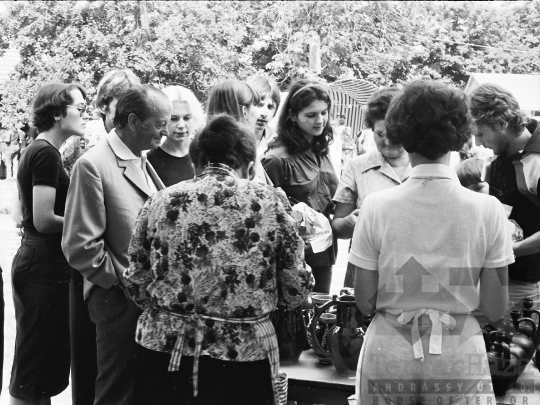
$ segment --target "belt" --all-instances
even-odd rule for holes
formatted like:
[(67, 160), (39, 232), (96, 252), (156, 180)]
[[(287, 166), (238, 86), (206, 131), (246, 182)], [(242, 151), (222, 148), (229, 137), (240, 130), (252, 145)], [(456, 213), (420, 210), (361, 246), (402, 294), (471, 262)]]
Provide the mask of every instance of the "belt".
[(416, 311), (404, 312), (398, 317), (398, 321), (403, 325), (408, 324), (412, 319), (413, 323), (411, 331), (414, 355), (416, 359), (423, 361), (424, 357), (421, 338), (418, 327), (418, 318), (422, 315), (426, 314), (430, 317), (432, 324), (429, 346), (429, 354), (441, 354), (442, 340), (442, 326), (443, 324), (452, 330), (456, 324), (456, 320), (447, 312), (441, 314), (440, 311), (432, 309), (420, 309)]
[(194, 397), (198, 397), (198, 375), (199, 359), (202, 347), (204, 332), (204, 320), (210, 320), (241, 324), (255, 324), (255, 335), (262, 340), (265, 351), (271, 366), (272, 383), (275, 405), (279, 404), (276, 388), (276, 382), (279, 370), (279, 352), (275, 330), (270, 320), (268, 315), (264, 315), (256, 317), (236, 318), (223, 318), (198, 314), (193, 314), (185, 315), (167, 311), (170, 314), (187, 320), (187, 322), (183, 322), (174, 347), (171, 353), (171, 359), (169, 364), (168, 371), (173, 372), (179, 370), (186, 333), (186, 324), (191, 321), (196, 323), (195, 343), (195, 347), (193, 371), (193, 393)]

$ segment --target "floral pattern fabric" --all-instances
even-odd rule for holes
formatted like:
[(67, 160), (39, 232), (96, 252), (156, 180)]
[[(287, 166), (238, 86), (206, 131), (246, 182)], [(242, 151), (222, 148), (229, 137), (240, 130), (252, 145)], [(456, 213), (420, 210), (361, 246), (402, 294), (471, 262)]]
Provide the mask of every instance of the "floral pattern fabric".
[(129, 296), (144, 310), (138, 322), (136, 341), (144, 347), (155, 351), (169, 352), (173, 349), (182, 326), (186, 321), (186, 335), (182, 355), (195, 355), (196, 314), (219, 318), (224, 320), (205, 319), (204, 336), (201, 354), (228, 361), (250, 361), (261, 360), (267, 357), (260, 339), (256, 337), (255, 324), (226, 322), (227, 318), (250, 318), (268, 314), (275, 309), (277, 304), (293, 309), (303, 302), (313, 287), (313, 276), (303, 257), (304, 243), (297, 233), (287, 200), (271, 187), (239, 178), (233, 170), (224, 165), (210, 165), (200, 176), (165, 189), (151, 197), (141, 209), (129, 250), (130, 264), (124, 275)]

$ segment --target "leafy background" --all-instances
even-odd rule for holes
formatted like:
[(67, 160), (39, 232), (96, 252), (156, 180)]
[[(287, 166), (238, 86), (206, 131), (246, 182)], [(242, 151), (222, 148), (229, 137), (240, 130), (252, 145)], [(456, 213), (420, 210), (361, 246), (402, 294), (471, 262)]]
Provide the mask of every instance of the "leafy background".
[(21, 61), (12, 77), (5, 85), (5, 94), (0, 103), (0, 122), (5, 126), (27, 122), (29, 102), (39, 86), (48, 81), (78, 81), (87, 88), (91, 100), (102, 75), (113, 68), (130, 68), (145, 82), (160, 86), (178, 84), (191, 88), (203, 102), (213, 84), (225, 79), (241, 79), (258, 72), (273, 76), (284, 91), (293, 78), (317, 76), (309, 67), (309, 44), (314, 32), (320, 37), (322, 58), (320, 79), (329, 82), (346, 77), (362, 78), (378, 86), (401, 83), (419, 77), (435, 79), (463, 87), (472, 72), (514, 73), (539, 73), (540, 37), (540, 2), (371, 2), (283, 2), (259, 1), (225, 2), (93, 1), (6, 2), (6, 11), (0, 18), (0, 52), (13, 45), (21, 52)]

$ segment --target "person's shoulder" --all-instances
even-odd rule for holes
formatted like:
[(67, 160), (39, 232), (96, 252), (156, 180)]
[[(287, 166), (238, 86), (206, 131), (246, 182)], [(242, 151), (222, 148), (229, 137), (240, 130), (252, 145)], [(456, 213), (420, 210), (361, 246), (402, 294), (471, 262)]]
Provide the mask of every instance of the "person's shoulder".
[(375, 149), (371, 151), (355, 157), (349, 160), (349, 167), (356, 172), (361, 173), (368, 169), (376, 166), (380, 166), (382, 163), (382, 156), (379, 151)]
[(160, 147), (159, 146), (155, 149), (151, 150), (146, 153), (148, 159), (152, 158), (159, 154)]
[(263, 158), (263, 159), (268, 160), (281, 160), (289, 158), (294, 157), (294, 155), (290, 154), (287, 149), (285, 145), (277, 145), (270, 149), (268, 150)]
[(498, 209), (502, 207), (501, 202), (494, 196), (487, 194), (471, 190), (458, 184), (457, 184), (455, 188), (457, 193), (456, 196), (460, 199), (461, 203), (466, 205), (469, 207), (468, 210), (473, 211), (480, 213), (492, 213), (494, 209)]
[(53, 146), (46, 141), (40, 139), (31, 143), (26, 149), (27, 150), (26, 154), (28, 157), (39, 156), (45, 156), (49, 157), (58, 158), (59, 154), (58, 150)]
[[(286, 196), (286, 195), (281, 188), (276, 188), (267, 184), (246, 180), (248, 179), (238, 179), (239, 183), (237, 189), (242, 192), (252, 200), (255, 201), (272, 201), (275, 203), (280, 202), (284, 206), (286, 210), (290, 210), (290, 205)], [(269, 204), (268, 208), (274, 210), (275, 204)]]
[(540, 167), (540, 147), (538, 151), (527, 151), (523, 153), (520, 159), (524, 164), (530, 165), (534, 165), (536, 169)]
[(364, 201), (364, 205), (368, 198), (371, 200), (376, 201), (376, 205), (388, 204), (390, 205), (394, 204), (394, 202), (403, 200), (403, 187), (405, 183), (403, 183), (387, 189), (377, 191), (368, 195)]
[(372, 156), (376, 156), (375, 152), (379, 152), (377, 151), (372, 151), (370, 152), (364, 153), (361, 155), (356, 156), (350, 160), (351, 163), (358, 167), (358, 166), (362, 166), (366, 164), (371, 158), (372, 160)]
[(291, 159), (291, 156), (288, 152), (284, 146), (278, 146), (269, 150), (261, 159), (261, 163), (265, 170), (270, 174), (275, 171), (279, 171), (284, 169), (287, 165), (287, 161)]
[(76, 164), (80, 162), (83, 164), (86, 162), (94, 164), (100, 164), (112, 162), (116, 162), (115, 155), (109, 143), (106, 139), (102, 139), (101, 141), (92, 147), (86, 152), (78, 159)]

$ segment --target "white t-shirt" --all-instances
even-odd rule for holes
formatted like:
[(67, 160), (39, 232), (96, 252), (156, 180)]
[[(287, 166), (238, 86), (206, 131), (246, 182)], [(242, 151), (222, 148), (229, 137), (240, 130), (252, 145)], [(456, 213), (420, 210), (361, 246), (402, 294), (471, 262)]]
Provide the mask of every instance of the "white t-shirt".
[(421, 309), (436, 309), (453, 313), (468, 313), (479, 306), (479, 294), (476, 288), (482, 268), (486, 271), (513, 263), (514, 259), (508, 223), (502, 204), (494, 197), (474, 192), (461, 186), (454, 171), (446, 165), (436, 164), (425, 164), (414, 167), (408, 180), (399, 186), (369, 195), (364, 202), (354, 231), (349, 261), (358, 267), (379, 272), (379, 281), (376, 308), (396, 313)]

